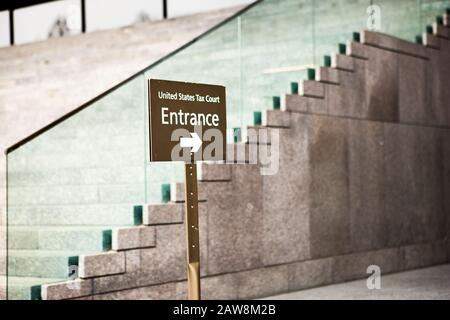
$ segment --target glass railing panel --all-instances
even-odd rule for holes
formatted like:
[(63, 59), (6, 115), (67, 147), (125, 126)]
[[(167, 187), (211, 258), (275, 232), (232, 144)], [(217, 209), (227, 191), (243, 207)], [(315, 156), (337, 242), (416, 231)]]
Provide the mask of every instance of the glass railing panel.
[(142, 75), (128, 82), (93, 103), (83, 110), (8, 154), (8, 295), (9, 299), (34, 298), (36, 293), (31, 288), (36, 285), (66, 279), (69, 274), (68, 263), (80, 254), (98, 252), (108, 249), (107, 233), (112, 227), (134, 225), (133, 206), (144, 203), (145, 197), (145, 104), (145, 89)]
[(398, 0), (394, 1), (384, 0), (373, 0), (373, 29), (397, 37), (410, 41), (414, 41), (416, 35), (421, 34), (423, 30), (423, 27), (420, 20), (420, 4), (421, 0)]
[(290, 92), (290, 82), (298, 82), (306, 77), (308, 68), (313, 66), (313, 14), (312, 0), (288, 0), (282, 2), (272, 0), (268, 0), (253, 9), (244, 13), (241, 18), (241, 45), (242, 87), (241, 91), (242, 97), (242, 120), (243, 126), (253, 123), (253, 112), (272, 108), (272, 97)]
[(326, 64), (324, 60), (330, 61), (325, 56), (330, 56), (334, 53), (339, 53), (339, 50), (346, 50), (343, 46), (350, 40), (358, 40), (358, 35), (352, 33), (357, 33), (362, 30), (371, 28), (370, 10), (371, 0), (365, 0), (345, 1), (335, 0), (327, 1), (314, 1), (314, 29), (315, 39), (314, 43), (315, 63), (321, 65)]
[(422, 26), (430, 25), (438, 20), (446, 11), (446, 10), (450, 10), (450, 0), (420, 0), (420, 17)]

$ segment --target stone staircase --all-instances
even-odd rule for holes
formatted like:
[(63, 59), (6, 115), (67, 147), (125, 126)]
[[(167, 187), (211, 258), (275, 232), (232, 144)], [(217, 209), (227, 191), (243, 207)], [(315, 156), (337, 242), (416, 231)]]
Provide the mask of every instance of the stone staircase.
[[(237, 152), (224, 164), (200, 164), (199, 188), (203, 294), (205, 298), (251, 298), (364, 277), (368, 264), (378, 264), (387, 273), (450, 261), (449, 243), (450, 215), (448, 197), (450, 190), (450, 94), (445, 86), (450, 80), (450, 33), (448, 15), (444, 15), (442, 24), (436, 23), (415, 44), (378, 33), (363, 31), (338, 54), (325, 58), (324, 66), (311, 70), (309, 80), (291, 84), (292, 93), (274, 98), (274, 109), (263, 112), (261, 122), (250, 128), (277, 130), (280, 136), (280, 170), (275, 176), (261, 176), (259, 164), (238, 164)], [(25, 212), (33, 207), (36, 190), (19, 200), (28, 206), (12, 209), (9, 243), (9, 298), (16, 299), (118, 299), (130, 298), (165, 299), (185, 298), (185, 260), (183, 214), (184, 186), (179, 182), (171, 186), (171, 202), (166, 204), (150, 204), (142, 206), (104, 204), (97, 207), (67, 202), (63, 212), (53, 205), (35, 207), (30, 215)], [(245, 133), (243, 141), (228, 147), (247, 155), (251, 148), (270, 148), (271, 140), (248, 141)], [(37, 179), (63, 185), (73, 178), (64, 172), (40, 172)], [(86, 177), (110, 178), (106, 170), (89, 172)], [(141, 167), (132, 174), (123, 181), (127, 183), (142, 174)], [(71, 152), (86, 152), (99, 146), (91, 145)], [(68, 273), (77, 272), (74, 280), (67, 281)], [(64, 163), (64, 159), (56, 158), (50, 163)], [(79, 179), (83, 173), (69, 169)], [(112, 198), (120, 196), (122, 189), (117, 189)], [(70, 196), (72, 186), (57, 187), (67, 189)], [(89, 199), (91, 190), (83, 185)], [(54, 137), (57, 142), (68, 137)]]
[[(449, 16), (444, 14), (442, 24), (436, 23), (421, 38), (422, 43), (416, 44), (378, 33), (363, 31), (338, 54), (325, 58), (324, 66), (311, 70), (309, 80), (292, 84), (292, 93), (274, 99), (274, 109), (262, 113), (262, 122), (250, 128), (278, 130), (280, 143), (280, 168), (275, 176), (260, 176), (261, 164), (240, 163), (235, 151), (227, 164), (200, 163), (199, 188), (203, 294), (205, 298), (251, 298), (364, 277), (367, 265), (376, 264), (386, 273), (421, 267), (450, 261), (450, 205), (448, 201), (450, 189), (450, 94), (445, 85), (450, 82), (450, 39)], [(92, 208), (87, 212), (73, 210), (84, 215), (86, 225), (75, 226), (65, 215), (60, 221), (53, 215), (46, 226), (47, 208), (19, 225), (11, 226), (10, 253), (9, 298), (24, 299), (168, 299), (185, 298), (185, 251), (183, 217), (184, 185), (178, 182), (172, 186), (170, 203), (128, 207), (110, 216)], [(251, 148), (271, 149), (271, 133), (266, 140), (248, 141), (245, 133), (243, 141), (228, 148), (248, 155)], [(66, 282), (69, 266), (76, 266), (77, 278)], [(107, 221), (116, 222), (115, 226), (107, 225)]]

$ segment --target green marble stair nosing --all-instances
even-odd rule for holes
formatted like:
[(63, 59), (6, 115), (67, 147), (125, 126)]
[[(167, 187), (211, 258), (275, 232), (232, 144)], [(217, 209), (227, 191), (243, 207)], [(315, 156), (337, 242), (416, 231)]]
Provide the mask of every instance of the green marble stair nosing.
[(104, 230), (102, 233), (102, 243), (103, 251), (108, 251), (112, 249), (112, 230), (108, 229), (110, 230)]
[[(279, 110), (281, 107), (281, 98), (278, 96), (274, 96), (272, 99), (272, 105), (274, 110)], [(292, 82), (291, 85), (291, 93), (294, 94), (298, 94), (298, 83)]]
[(294, 95), (299, 94), (299, 87), (298, 82), (291, 82), (290, 89), (291, 87), (290, 93)]
[(170, 201), (171, 195), (171, 185), (169, 184), (162, 184), (161, 187), (161, 199), (162, 203), (167, 203)]
[(70, 256), (68, 259), (68, 267), (73, 266), (79, 266), (79, 256)]
[(35, 285), (30, 288), (30, 300), (42, 300), (41, 291), (41, 285)]
[(242, 131), (240, 127), (236, 127), (238, 128), (233, 128), (233, 141), (234, 143), (238, 143), (242, 141)]
[(433, 32), (433, 27), (431, 25), (427, 25), (426, 28), (426, 33), (428, 34), (432, 34)]
[(415, 43), (419, 44), (423, 44), (423, 37), (420, 35), (416, 35), (415, 39)]
[(324, 66), (325, 67), (331, 67), (331, 56), (329, 55), (325, 55), (324, 58), (324, 62), (323, 60)]
[(346, 54), (346, 45), (342, 43), (339, 43), (338, 46), (338, 53), (341, 54)]
[(354, 42), (358, 42), (359, 44), (360, 40), (360, 33), (358, 32), (353, 32), (352, 34), (352, 38)]
[(133, 208), (133, 216), (134, 224), (135, 226), (142, 225), (143, 223), (143, 206), (141, 205), (135, 205)]
[(261, 126), (262, 122), (262, 113), (259, 111), (254, 111), (253, 114), (253, 122), (254, 126)]
[(443, 16), (437, 16), (436, 19), (436, 23), (439, 25), (443, 25)]
[(308, 68), (307, 71), (307, 80), (315, 80), (316, 74), (316, 72), (314, 68)]

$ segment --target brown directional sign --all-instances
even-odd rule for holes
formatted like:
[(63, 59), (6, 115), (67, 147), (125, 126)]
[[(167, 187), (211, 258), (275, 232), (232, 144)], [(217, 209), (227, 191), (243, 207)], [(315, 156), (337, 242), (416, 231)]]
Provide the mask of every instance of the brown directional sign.
[(191, 161), (191, 152), (195, 160), (226, 160), (226, 101), (225, 86), (212, 85), (150, 79), (148, 84), (149, 88), (150, 161)]

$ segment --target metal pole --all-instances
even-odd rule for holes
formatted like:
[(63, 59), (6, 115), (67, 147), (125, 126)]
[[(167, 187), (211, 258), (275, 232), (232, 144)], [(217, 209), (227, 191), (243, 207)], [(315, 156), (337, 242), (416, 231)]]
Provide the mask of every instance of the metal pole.
[(10, 9), (9, 12), (9, 22), (10, 40), (10, 44), (11, 46), (14, 45), (14, 14), (13, 9)]
[(198, 200), (197, 177), (197, 169), (193, 156), (190, 163), (185, 163), (185, 222), (186, 232), (187, 254), (187, 268), (188, 290), (188, 300), (201, 300), (200, 277), (200, 250), (198, 214)]
[(85, 4), (85, 0), (81, 0), (81, 32), (84, 33), (86, 32), (86, 15)]
[(163, 19), (167, 19), (168, 15), (167, 0), (163, 0)]

